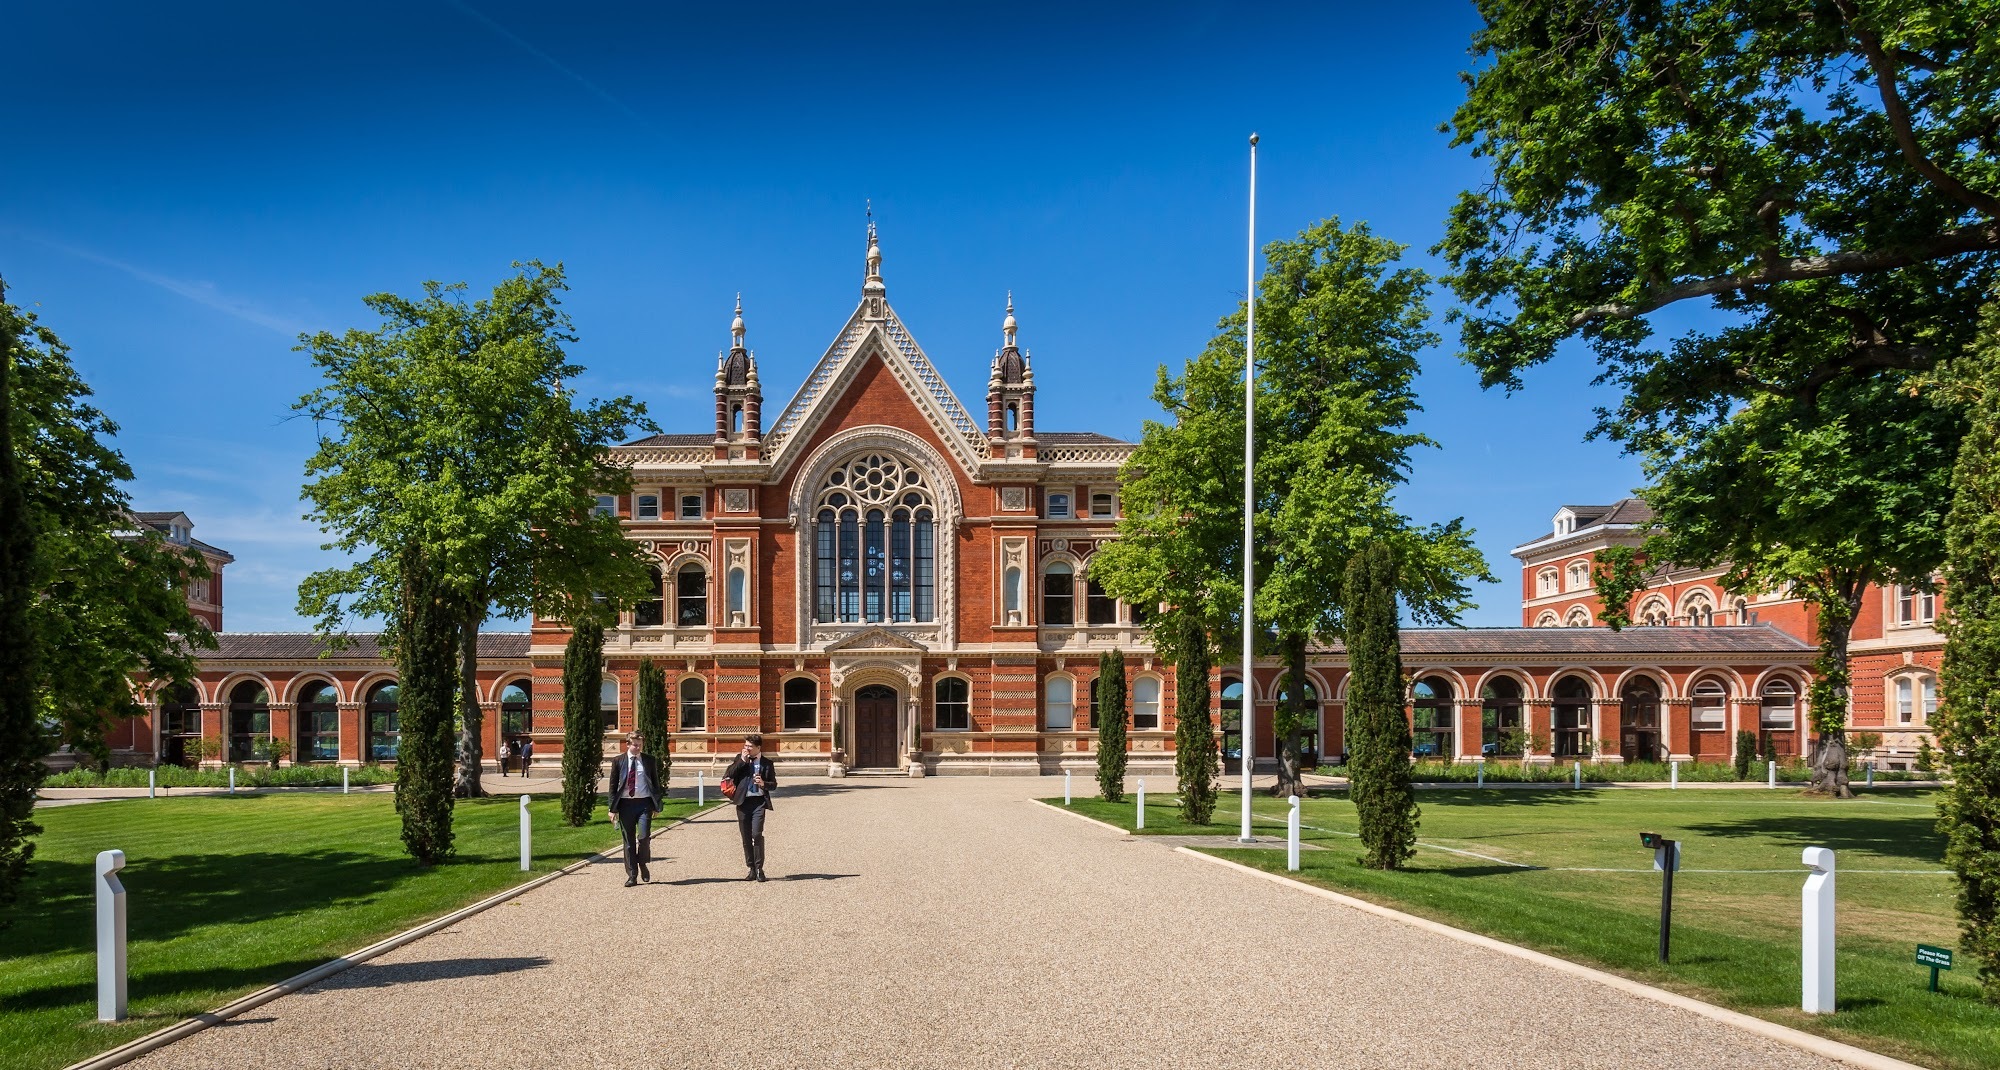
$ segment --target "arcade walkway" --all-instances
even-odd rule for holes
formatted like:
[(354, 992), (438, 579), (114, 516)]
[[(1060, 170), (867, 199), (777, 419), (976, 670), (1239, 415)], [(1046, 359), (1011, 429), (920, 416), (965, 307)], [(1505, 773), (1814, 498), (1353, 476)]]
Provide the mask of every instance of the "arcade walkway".
[(147, 1069), (443, 1066), (592, 1068), (1049, 1067), (1817, 1067), (1836, 1065), (1711, 1020), (1348, 908), (1118, 835), (1026, 801), (1060, 789), (1059, 779), (812, 780), (782, 793), (770, 825), (769, 884), (744, 883), (732, 814), (713, 815), (659, 837), (653, 883), (626, 890), (619, 864), (593, 867), (136, 1062)]

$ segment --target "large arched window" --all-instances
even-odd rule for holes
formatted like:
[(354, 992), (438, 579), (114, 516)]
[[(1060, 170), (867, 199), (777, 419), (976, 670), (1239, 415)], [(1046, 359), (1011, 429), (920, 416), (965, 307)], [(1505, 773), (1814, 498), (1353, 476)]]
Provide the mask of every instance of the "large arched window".
[(706, 626), (708, 619), (707, 572), (701, 564), (689, 561), (676, 572), (676, 620), (679, 627)]
[(1766, 682), (1762, 688), (1760, 726), (1763, 731), (1789, 731), (1796, 727), (1797, 703), (1797, 690), (1792, 682), (1783, 678), (1775, 678)]
[(1133, 728), (1137, 731), (1155, 731), (1161, 727), (1161, 682), (1157, 677), (1141, 676), (1133, 682)]
[(1221, 753), (1225, 759), (1238, 760), (1242, 757), (1244, 689), (1241, 681), (1234, 678), (1224, 677), (1219, 694), (1219, 706), (1221, 733)]
[(1655, 597), (1645, 602), (1639, 610), (1637, 623), (1642, 626), (1656, 627), (1669, 625), (1668, 605), (1664, 599)]
[(651, 627), (664, 625), (664, 610), (663, 580), (659, 570), (649, 567), (650, 595), (636, 603), (633, 610), (633, 624), (639, 627)]
[(1697, 593), (1688, 597), (1684, 605), (1684, 615), (1689, 625), (1702, 627), (1713, 626), (1714, 606), (1706, 594)]
[(244, 681), (232, 689), (230, 696), (228, 746), (229, 762), (240, 762), (267, 756), (270, 724), (269, 695), (263, 685), (254, 681)]
[(1557, 682), (1552, 694), (1553, 752), (1556, 757), (1584, 757), (1590, 754), (1591, 711), (1593, 695), (1590, 683), (1582, 677), (1570, 675)]
[(685, 731), (702, 731), (705, 727), (705, 682), (697, 677), (689, 677), (682, 680), (678, 686), (678, 693), (680, 705), (680, 728)]
[(1086, 622), (1091, 625), (1113, 625), (1118, 623), (1117, 600), (1109, 595), (1096, 580), (1087, 578), (1085, 583), (1086, 597)]
[(1413, 725), (1412, 752), (1419, 757), (1450, 759), (1456, 755), (1453, 747), (1454, 709), (1454, 691), (1450, 682), (1441, 676), (1428, 676), (1417, 681), (1412, 688)]
[(1937, 711), (1938, 695), (1936, 678), (1928, 673), (1908, 673), (1894, 678), (1892, 682), (1894, 697), (1894, 724), (1907, 726), (1927, 724)]
[(918, 469), (892, 454), (868, 453), (853, 458), (829, 474), (817, 500), (814, 521), (816, 619), (824, 623), (935, 621), (935, 501)]
[(1068, 731), (1074, 728), (1075, 702), (1075, 687), (1073, 679), (1066, 676), (1052, 676), (1047, 679), (1045, 686), (1045, 728), (1054, 731)]
[(525, 737), (532, 733), (532, 705), (529, 692), (524, 684), (516, 682), (508, 684), (502, 691), (500, 699), (501, 729), (503, 734), (510, 737)]
[(166, 764), (181, 765), (189, 761), (186, 749), (189, 740), (198, 740), (202, 733), (199, 695), (190, 683), (162, 690), (157, 698), (160, 721), (162, 759)]
[(1517, 756), (1522, 755), (1526, 741), (1523, 733), (1523, 698), (1520, 683), (1510, 676), (1497, 676), (1488, 680), (1481, 688), (1481, 754), (1486, 757)]
[(400, 731), (399, 704), (399, 685), (393, 682), (376, 684), (368, 693), (364, 705), (364, 714), (367, 725), (367, 759), (375, 762), (396, 760), (399, 751)]
[(786, 681), (783, 686), (783, 729), (789, 731), (811, 731), (817, 728), (818, 700), (817, 682), (810, 678), (798, 677)]
[(940, 730), (969, 730), (970, 695), (968, 681), (955, 677), (947, 677), (938, 680), (935, 685), (935, 727)]
[(602, 730), (608, 732), (616, 730), (619, 724), (619, 682), (607, 671), (602, 677), (600, 685), (599, 710)]
[(1546, 596), (1559, 593), (1560, 583), (1560, 574), (1557, 568), (1550, 566), (1540, 570), (1537, 576), (1537, 596)]
[[(1301, 704), (1306, 726), (1300, 736), (1300, 747), (1303, 763), (1308, 769), (1317, 764), (1319, 753), (1319, 697), (1312, 682), (1308, 679), (1304, 684)], [(1291, 680), (1288, 676), (1281, 681), (1277, 691), (1277, 700), (1281, 707), (1290, 698)]]
[(1572, 591), (1582, 590), (1589, 586), (1590, 569), (1588, 562), (1579, 560), (1570, 563), (1567, 567), (1567, 590)]
[(1661, 693), (1659, 685), (1649, 677), (1639, 676), (1627, 681), (1621, 689), (1621, 754), (1626, 761), (1660, 761), (1664, 755), (1660, 735), (1661, 719)]
[(1727, 726), (1726, 708), (1727, 690), (1724, 683), (1712, 677), (1701, 679), (1693, 688), (1690, 715), (1692, 729), (1696, 731), (1724, 731)]
[(1579, 606), (1571, 608), (1564, 623), (1566, 627), (1589, 627), (1591, 623), (1590, 613), (1586, 608)]
[(1042, 594), (1042, 625), (1047, 626), (1071, 626), (1074, 622), (1074, 572), (1070, 565), (1061, 561), (1050, 562), (1043, 573)]
[(332, 684), (324, 681), (316, 681), (306, 685), (300, 693), (296, 708), (297, 739), (293, 759), (300, 762), (329, 762), (339, 760), (339, 725), (337, 692)]

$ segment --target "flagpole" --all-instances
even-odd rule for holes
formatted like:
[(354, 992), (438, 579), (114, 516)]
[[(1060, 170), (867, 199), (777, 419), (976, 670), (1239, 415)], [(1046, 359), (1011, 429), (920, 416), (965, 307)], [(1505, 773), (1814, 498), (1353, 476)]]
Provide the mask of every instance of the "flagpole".
[(1243, 558), (1241, 751), (1241, 813), (1240, 842), (1252, 842), (1251, 825), (1252, 772), (1254, 759), (1255, 709), (1253, 598), (1254, 568), (1254, 332), (1257, 273), (1256, 214), (1256, 152), (1259, 136), (1253, 132), (1249, 139), (1250, 151), (1249, 222), (1247, 269), (1244, 462), (1245, 468)]

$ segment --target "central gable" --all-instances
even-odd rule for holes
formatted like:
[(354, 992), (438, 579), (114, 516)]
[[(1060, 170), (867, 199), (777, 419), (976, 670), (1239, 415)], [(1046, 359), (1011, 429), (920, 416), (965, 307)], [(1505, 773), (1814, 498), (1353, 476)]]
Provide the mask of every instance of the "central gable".
[(902, 394), (918, 424), (925, 426), (967, 475), (991, 454), (986, 436), (885, 301), (880, 319), (868, 317), (869, 305), (864, 300), (764, 437), (764, 450), (776, 473), (782, 473), (808, 452), (821, 431), (839, 430), (839, 420), (856, 407), (850, 395), (860, 390), (877, 391), (892, 387)]

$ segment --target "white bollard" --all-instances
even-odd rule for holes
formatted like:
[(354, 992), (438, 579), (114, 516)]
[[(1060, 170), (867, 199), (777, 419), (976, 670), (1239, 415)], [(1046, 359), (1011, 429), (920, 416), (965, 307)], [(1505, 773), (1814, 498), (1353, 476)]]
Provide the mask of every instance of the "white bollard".
[(705, 806), (705, 772), (698, 771), (697, 776), (697, 800), (698, 806)]
[(234, 794), (236, 790), (236, 770), (233, 766), (228, 769), (228, 789), (229, 793)]
[(1573, 762), (1573, 788), (1580, 790), (1581, 786), (1581, 778), (1580, 761), (1578, 762)]
[(1477, 774), (1477, 786), (1483, 789), (1486, 775), (1486, 765), (1485, 761), (1482, 757), (1478, 763)]
[(1774, 760), (1767, 762), (1767, 788), (1775, 789), (1777, 785), (1777, 779), (1776, 764)]
[(1300, 800), (1298, 796), (1293, 795), (1288, 798), (1290, 807), (1287, 828), (1287, 871), (1298, 871), (1300, 867)]
[(1833, 1013), (1835, 1009), (1835, 861), (1832, 849), (1809, 847), (1803, 850), (1802, 863), (1812, 870), (1802, 889), (1802, 1010), (1809, 1014)]
[(349, 793), (349, 769), (343, 766), (342, 771), (342, 793), (345, 794)]
[(1138, 779), (1136, 828), (1141, 830), (1145, 829), (1145, 781), (1143, 777)]
[(520, 869), (524, 872), (531, 870), (531, 829), (529, 808), (530, 796), (523, 794), (519, 801), (519, 827)]
[(99, 853), (96, 860), (96, 899), (98, 1020), (108, 1022), (123, 1021), (127, 1016), (127, 919), (126, 892), (116, 873), (126, 865), (123, 850), (108, 850)]
[(156, 798), (156, 771), (152, 769), (148, 769), (148, 795), (149, 799)]
[(1871, 762), (1867, 768), (1866, 772), (1867, 778), (1866, 783), (1868, 787), (1872, 788), (1874, 781), (1875, 769)]
[(1065, 806), (1070, 806), (1072, 802), (1072, 783), (1071, 779), (1072, 775), (1071, 771), (1066, 769), (1064, 773), (1065, 784), (1064, 789), (1064, 798)]
[(1679, 761), (1674, 761), (1670, 763), (1670, 789), (1677, 789), (1678, 785), (1678, 777)]

